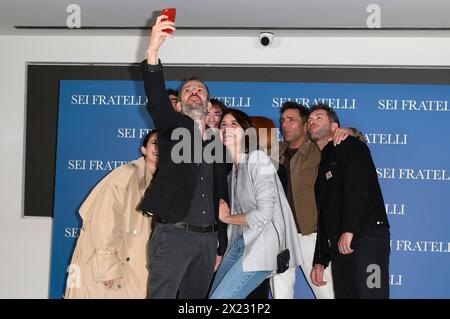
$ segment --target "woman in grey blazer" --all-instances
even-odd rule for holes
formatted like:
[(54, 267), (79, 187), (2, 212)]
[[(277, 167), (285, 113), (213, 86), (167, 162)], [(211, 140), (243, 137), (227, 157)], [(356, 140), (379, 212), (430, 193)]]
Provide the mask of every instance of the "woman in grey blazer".
[(233, 161), (233, 167), (228, 176), (231, 210), (223, 200), (220, 205), (219, 216), (221, 221), (228, 224), (228, 247), (214, 280), (210, 295), (210, 299), (243, 299), (266, 278), (277, 272), (277, 255), (287, 247), (290, 251), (289, 267), (294, 267), (300, 264), (302, 259), (293, 216), (274, 167), (270, 159), (265, 152), (256, 149), (252, 150), (250, 145), (257, 145), (255, 134), (251, 134), (250, 121), (248, 117), (244, 112), (233, 109), (227, 109), (224, 113), (220, 123), (221, 135), (224, 143)]

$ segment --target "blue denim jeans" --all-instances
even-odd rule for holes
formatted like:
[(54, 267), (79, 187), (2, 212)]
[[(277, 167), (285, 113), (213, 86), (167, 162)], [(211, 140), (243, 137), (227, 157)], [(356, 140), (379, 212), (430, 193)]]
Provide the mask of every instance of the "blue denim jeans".
[(231, 248), (223, 258), (222, 262), (215, 276), (209, 298), (212, 299), (244, 299), (270, 275), (271, 271), (263, 271), (243, 272), (243, 261), (244, 245), (245, 247), (243, 236), (239, 236), (232, 244)]

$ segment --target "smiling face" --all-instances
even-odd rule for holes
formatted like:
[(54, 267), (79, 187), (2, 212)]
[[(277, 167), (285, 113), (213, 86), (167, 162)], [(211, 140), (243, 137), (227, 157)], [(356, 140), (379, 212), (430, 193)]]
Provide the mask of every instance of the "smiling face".
[(222, 116), (222, 110), (218, 107), (216, 107), (214, 105), (208, 106), (207, 111), (205, 117), (205, 124), (212, 128), (217, 128), (219, 127), (219, 123)]
[(243, 142), (244, 130), (233, 115), (230, 113), (225, 115), (222, 119), (220, 123), (221, 135), (223, 143), (227, 148), (239, 151), (243, 148)]
[(159, 161), (158, 145), (157, 136), (157, 135), (158, 134), (154, 133), (150, 135), (150, 136), (145, 147), (143, 146), (141, 147), (141, 151), (144, 156), (145, 156), (146, 162), (152, 165), (157, 166)]

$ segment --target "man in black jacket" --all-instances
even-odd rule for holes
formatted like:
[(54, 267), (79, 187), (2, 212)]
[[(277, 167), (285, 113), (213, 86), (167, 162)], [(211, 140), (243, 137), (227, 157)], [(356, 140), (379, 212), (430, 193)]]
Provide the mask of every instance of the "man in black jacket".
[(331, 260), (333, 264), (332, 271), (335, 294), (335, 298), (389, 298), (389, 271), (390, 235), (388, 222), (381, 190), (378, 181), (375, 167), (369, 150), (365, 143), (353, 137), (349, 137), (339, 145), (335, 146), (328, 140), (339, 126), (339, 120), (335, 112), (324, 104), (312, 107), (308, 122), (308, 129), (312, 139), (321, 150), (321, 160), (315, 186), (319, 215), (318, 222), (319, 228), (311, 277), (312, 282), (318, 286), (324, 285), (323, 276), (324, 269)]
[(178, 103), (181, 113), (176, 112), (173, 108), (166, 91), (162, 67), (158, 59), (158, 51), (165, 39), (172, 36), (167, 30), (175, 30), (174, 23), (169, 21), (163, 21), (164, 16), (159, 16), (153, 28), (147, 52), (147, 60), (142, 62), (143, 75), (146, 94), (148, 99), (148, 110), (158, 131), (160, 164), (158, 171), (140, 206), (141, 210), (156, 217), (157, 222), (149, 244), (149, 263), (151, 278), (149, 284), (148, 298), (176, 298), (178, 293), (178, 298), (206, 298), (213, 274), (219, 265), (227, 244), (226, 224), (221, 223), (218, 218), (219, 202), (221, 198), (228, 202), (228, 194), (226, 178), (226, 163), (206, 161), (202, 153), (213, 143), (222, 143), (217, 139), (211, 142), (207, 137), (204, 116), (209, 103), (209, 93), (205, 83), (195, 78), (184, 83), (180, 90)]

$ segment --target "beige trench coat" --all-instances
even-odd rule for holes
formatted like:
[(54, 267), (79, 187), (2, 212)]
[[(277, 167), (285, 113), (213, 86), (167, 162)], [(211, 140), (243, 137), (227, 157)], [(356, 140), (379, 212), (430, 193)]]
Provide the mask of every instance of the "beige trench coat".
[[(112, 171), (94, 188), (79, 210), (83, 224), (68, 270), (69, 274), (66, 287), (65, 298), (145, 298), (147, 291), (148, 272), (147, 245), (151, 231), (151, 219), (136, 209), (152, 177), (146, 168), (145, 159), (141, 157)], [(115, 279), (113, 287), (108, 290), (102, 282)]]

